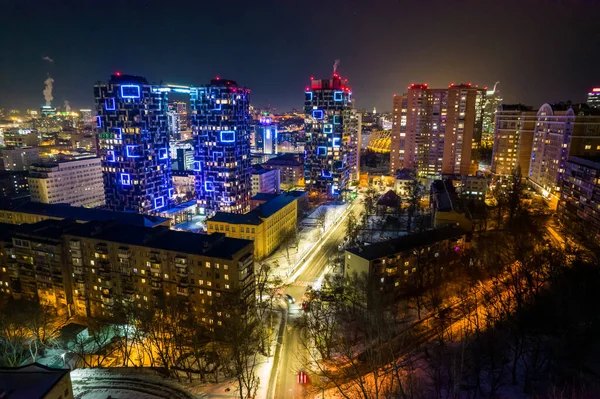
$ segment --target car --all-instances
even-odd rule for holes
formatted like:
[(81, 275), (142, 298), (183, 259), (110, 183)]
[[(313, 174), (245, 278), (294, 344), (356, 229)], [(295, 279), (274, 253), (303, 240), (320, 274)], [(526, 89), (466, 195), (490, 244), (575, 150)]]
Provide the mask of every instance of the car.
[(290, 295), (289, 294), (285, 294), (285, 298), (287, 302), (291, 304), (295, 303), (295, 299)]

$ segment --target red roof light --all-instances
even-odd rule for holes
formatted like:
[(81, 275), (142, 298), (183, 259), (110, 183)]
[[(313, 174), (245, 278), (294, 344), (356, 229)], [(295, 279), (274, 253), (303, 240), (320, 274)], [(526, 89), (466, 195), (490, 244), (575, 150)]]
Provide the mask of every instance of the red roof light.
[(120, 72), (116, 72), (116, 76), (121, 76), (121, 73)]

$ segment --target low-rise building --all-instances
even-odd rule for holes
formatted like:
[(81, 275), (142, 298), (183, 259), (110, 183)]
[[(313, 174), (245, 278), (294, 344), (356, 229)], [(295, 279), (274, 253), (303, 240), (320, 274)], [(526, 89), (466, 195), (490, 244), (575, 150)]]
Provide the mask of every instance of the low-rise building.
[(70, 369), (61, 369), (51, 368), (38, 363), (34, 363), (23, 366), (10, 368), (0, 368), (0, 398), (13, 399), (71, 399), (74, 397), (70, 377)]
[(600, 156), (596, 157), (570, 157), (567, 163), (561, 186), (560, 197), (558, 204), (557, 213), (561, 224), (567, 232), (574, 235), (579, 239), (594, 246), (600, 246)]
[(430, 191), (430, 206), (432, 213), (434, 227), (440, 227), (446, 225), (457, 225), (466, 231), (471, 231), (473, 226), (471, 221), (468, 217), (468, 211), (462, 202), (458, 197), (456, 190), (452, 180), (436, 180), (431, 184)]
[[(161, 295), (175, 297), (185, 302), (208, 325), (220, 325), (224, 316), (215, 305), (221, 296), (225, 301), (228, 295), (235, 295), (251, 306), (254, 300), (253, 245), (252, 241), (228, 238), (221, 234), (206, 235), (170, 230), (165, 226), (154, 228), (126, 225), (115, 222), (93, 222), (82, 224), (67, 220), (46, 220), (35, 224), (17, 226), (12, 235), (12, 246), (17, 261), (0, 264), (0, 280), (4, 281), (8, 274), (10, 294), (15, 298), (26, 297), (39, 300), (55, 306), (59, 312), (90, 317), (112, 317), (115, 306), (126, 304), (151, 310)], [(13, 226), (0, 225), (5, 230), (0, 236), (5, 237)]]
[(295, 231), (297, 224), (297, 199), (294, 195), (281, 194), (259, 205), (253, 210), (245, 214), (238, 214), (218, 212), (211, 218), (207, 220), (207, 230), (209, 234), (222, 233), (229, 237), (245, 239), (254, 241), (255, 257), (259, 259), (268, 256), (281, 244), (288, 232)]
[(0, 157), (2, 170), (19, 171), (28, 171), (31, 165), (40, 161), (39, 148), (37, 147), (13, 147), (0, 148)]
[(441, 228), (418, 233), (361, 247), (345, 250), (345, 265), (344, 272), (345, 276), (360, 275), (366, 275), (372, 286), (371, 291), (375, 290), (391, 295), (390, 299), (405, 292), (407, 284), (425, 278), (431, 267), (438, 267), (438, 272), (451, 265), (457, 260), (464, 250), (467, 244), (467, 233), (458, 227), (450, 226), (445, 226)]
[(28, 197), (29, 195), (28, 172), (22, 171), (0, 171), (0, 198), (5, 199), (16, 199)]
[(156, 227), (161, 225), (170, 226), (170, 220), (166, 218), (129, 212), (120, 212), (89, 208), (78, 207), (62, 204), (47, 204), (31, 202), (27, 202), (18, 204), (0, 202), (0, 223), (17, 224), (32, 223), (36, 223), (43, 220), (51, 219), (56, 220), (73, 219), (80, 223), (84, 223), (92, 221), (107, 221), (116, 220), (121, 223), (135, 226)]
[(251, 176), (252, 184), (252, 194), (253, 196), (259, 193), (279, 193), (280, 189), (280, 169), (266, 169), (259, 167), (257, 167), (252, 170)]
[(300, 156), (297, 154), (284, 154), (275, 158), (269, 159), (266, 163), (262, 164), (262, 167), (269, 170), (276, 169), (280, 170), (280, 180), (281, 188), (286, 190), (304, 186), (304, 168), (303, 164), (300, 160)]
[(105, 204), (104, 185), (102, 173), (101, 160), (99, 156), (69, 161), (38, 164), (33, 164), (30, 169), (29, 184), (32, 201), (50, 204), (60, 203), (91, 208), (101, 207)]
[(462, 176), (462, 183), (460, 195), (462, 199), (467, 201), (471, 200), (484, 202), (486, 197), (488, 186), (488, 181), (485, 176), (480, 174), (473, 176)]

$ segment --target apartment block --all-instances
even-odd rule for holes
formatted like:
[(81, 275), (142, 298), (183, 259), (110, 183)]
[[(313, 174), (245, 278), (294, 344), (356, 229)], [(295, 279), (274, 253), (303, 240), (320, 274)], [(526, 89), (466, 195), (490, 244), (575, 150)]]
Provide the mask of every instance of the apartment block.
[(280, 189), (280, 171), (277, 169), (272, 169), (270, 170), (259, 167), (253, 169), (251, 174), (252, 182), (252, 194), (253, 196), (259, 193), (279, 193)]
[(39, 147), (7, 147), (3, 148), (0, 148), (0, 157), (2, 170), (13, 171), (28, 171), (31, 165), (40, 161), (39, 151)]
[[(251, 241), (229, 238), (222, 234), (204, 235), (170, 230), (166, 227), (152, 228), (119, 224), (115, 222), (93, 222), (81, 224), (71, 220), (47, 220), (34, 224), (17, 226), (12, 235), (12, 248), (17, 262), (6, 261), (6, 256), (1, 256), (0, 281), (9, 281), (10, 294), (16, 297), (26, 297), (53, 305), (59, 310), (71, 315), (112, 317), (115, 306), (126, 304), (150, 310), (161, 296), (177, 297), (184, 302), (209, 325), (219, 325), (225, 315), (218, 311), (218, 298), (236, 295), (252, 306), (254, 300), (253, 245)], [(3, 238), (11, 234), (12, 225), (1, 225)]]
[(446, 226), (441, 228), (413, 234), (363, 247), (349, 249), (345, 251), (345, 259), (344, 272), (346, 276), (359, 275), (365, 275), (372, 286), (371, 290), (380, 291), (390, 299), (405, 292), (408, 284), (420, 278), (426, 281), (433, 277), (427, 273), (433, 273), (429, 269), (435, 265), (443, 269), (451, 266), (457, 262), (467, 245), (467, 234), (462, 230), (453, 226)]
[(591, 157), (600, 155), (600, 110), (581, 104), (574, 105), (565, 103), (545, 104), (539, 109), (534, 133), (528, 177), (529, 181), (546, 196), (550, 195), (555, 199), (559, 194), (562, 177), (566, 167), (566, 162), (570, 156), (582, 156)]
[(263, 258), (271, 254), (278, 246), (282, 244), (282, 240), (288, 232), (295, 230), (297, 226), (298, 210), (297, 196), (289, 194), (281, 194), (259, 205), (249, 213), (243, 214), (238, 214), (219, 212), (207, 221), (208, 234), (219, 233), (225, 234), (226, 236), (254, 241), (254, 252), (257, 259)]
[(282, 189), (291, 189), (304, 186), (304, 167), (299, 155), (295, 154), (284, 154), (274, 158), (270, 159), (265, 163), (261, 165), (264, 169), (272, 170), (277, 169), (280, 173), (280, 183)]
[(537, 111), (531, 107), (520, 104), (503, 104), (498, 107), (496, 115), (496, 123), (494, 133), (494, 139), (491, 171), (496, 175), (504, 176), (512, 174), (513, 171), (519, 167), (524, 177), (529, 169), (534, 132), (537, 120)]
[(33, 164), (30, 169), (29, 184), (32, 201), (51, 204), (60, 203), (91, 208), (100, 207), (105, 205), (104, 184), (102, 172), (101, 159), (97, 157), (69, 161), (37, 164)]
[(590, 157), (577, 157), (573, 156), (568, 159), (561, 184), (560, 197), (558, 204), (557, 213), (561, 224), (568, 233), (594, 246), (600, 246), (600, 156)]

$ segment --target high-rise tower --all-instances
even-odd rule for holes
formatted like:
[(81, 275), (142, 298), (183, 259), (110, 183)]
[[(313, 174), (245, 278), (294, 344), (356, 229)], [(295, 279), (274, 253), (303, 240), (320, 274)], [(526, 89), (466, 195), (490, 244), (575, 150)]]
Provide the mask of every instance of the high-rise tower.
[(210, 85), (190, 88), (192, 129), (195, 145), (194, 168), (196, 179), (196, 190), (199, 206), (208, 216), (218, 211), (234, 213), (247, 213), (250, 209), (251, 184), (250, 165), (250, 129), (251, 119), (249, 111), (249, 89), (239, 87), (235, 81), (217, 78), (211, 81)]
[(148, 214), (159, 212), (169, 208), (172, 204), (173, 189), (172, 187), (171, 162), (169, 155), (169, 134), (167, 122), (167, 94), (157, 86), (150, 85), (144, 77), (117, 74), (111, 76), (109, 83), (97, 83), (94, 87), (98, 131), (99, 153), (101, 157), (107, 207), (112, 210), (131, 211)]
[(335, 198), (341, 195), (347, 188), (353, 170), (358, 170), (351, 164), (358, 161), (356, 154), (358, 142), (356, 138), (358, 123), (352, 122), (352, 93), (347, 83), (336, 73), (329, 79), (311, 80), (311, 86), (305, 89), (305, 130), (306, 134), (305, 157), (305, 186), (310, 195), (317, 195), (324, 198)]

